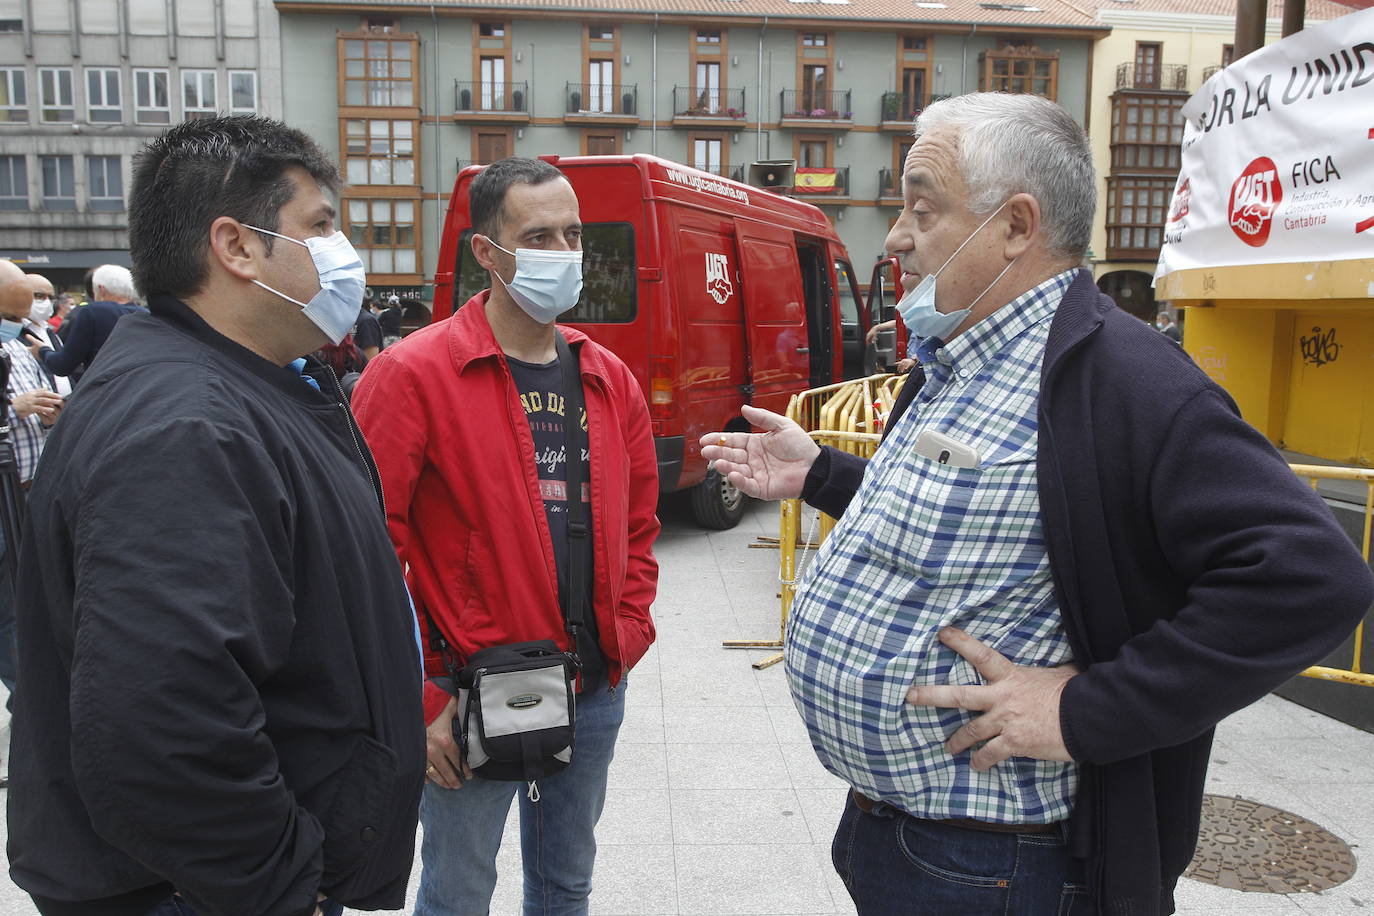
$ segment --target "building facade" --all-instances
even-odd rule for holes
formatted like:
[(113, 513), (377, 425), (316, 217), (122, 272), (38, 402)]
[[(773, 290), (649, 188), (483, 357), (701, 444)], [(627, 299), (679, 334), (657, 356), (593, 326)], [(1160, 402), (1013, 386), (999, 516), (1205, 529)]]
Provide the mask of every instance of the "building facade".
[(61, 289), (79, 289), (86, 270), (106, 262), (128, 265), (126, 200), (134, 152), (173, 123), (223, 112), (281, 115), (280, 55), (276, 43), (277, 13), (265, 0), (0, 0), (0, 256), (48, 276)]
[(350, 184), (341, 206), (346, 230), (366, 260), (374, 290), (428, 304), (447, 201), (459, 169), (509, 156), (649, 153), (743, 181), (754, 161), (795, 160), (797, 172), (786, 190), (821, 206), (837, 228), (861, 273), (881, 255), (885, 235), (900, 208), (900, 168), (909, 142), (913, 116), (933, 99), (983, 89), (1035, 92), (1054, 98), (1086, 123), (1093, 42), (1105, 32), (1090, 16), (1056, 0), (1016, 3), (966, 1), (895, 3), (884, 0), (700, 0), (700, 9), (633, 8), (587, 1), (538, 6), (350, 3), (319, 4), (278, 0), (283, 55), (284, 115), (338, 154)]
[[(1236, 0), (1100, 0), (1099, 19), (1112, 30), (1095, 47), (1090, 135), (1099, 182), (1098, 218), (1091, 245), (1093, 270), (1100, 288), (1126, 310), (1150, 322), (1160, 308), (1152, 283), (1180, 165), (1183, 122), (1180, 112), (1185, 102), (1218, 70), (1232, 62), (1236, 12)], [(1309, 24), (1335, 18), (1350, 11), (1330, 0), (1307, 0), (1306, 13)], [(1279, 39), (1283, 0), (1272, 0), (1268, 10), (1266, 43)]]

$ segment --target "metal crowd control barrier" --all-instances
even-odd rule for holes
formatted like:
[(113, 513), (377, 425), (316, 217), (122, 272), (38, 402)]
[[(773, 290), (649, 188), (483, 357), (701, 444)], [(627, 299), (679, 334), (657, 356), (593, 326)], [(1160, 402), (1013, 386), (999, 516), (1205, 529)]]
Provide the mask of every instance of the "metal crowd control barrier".
[[(890, 411), (905, 376), (879, 375), (811, 390), (792, 397), (786, 415), (807, 430), (816, 442), (867, 458), (872, 457), (880, 441), (882, 420)], [(794, 599), (798, 566), (798, 551), (817, 550), (837, 521), (824, 513), (819, 520), (819, 538), (813, 543), (801, 535), (801, 500), (781, 500), (778, 550), (780, 554), (780, 628), (777, 640), (728, 640), (722, 644), (727, 648), (782, 648), (788, 615)], [(1314, 491), (1321, 480), (1339, 480), (1365, 483), (1366, 490), (1361, 551), (1368, 564), (1374, 530), (1374, 469), (1291, 464), (1294, 473), (1309, 480)], [(1374, 688), (1374, 674), (1361, 671), (1364, 622), (1355, 629), (1351, 666), (1347, 669), (1316, 665), (1301, 672), (1301, 676)], [(752, 664), (760, 671), (783, 660), (780, 652)]]
[[(881, 439), (881, 421), (890, 411), (904, 376), (880, 374), (806, 391), (792, 397), (786, 415), (801, 426), (819, 443), (865, 457), (872, 457)], [(780, 528), (777, 546), (780, 552), (780, 623), (778, 639), (772, 640), (727, 640), (722, 644), (727, 648), (782, 648), (787, 618), (795, 592), (798, 548), (815, 551), (833, 528), (836, 520), (823, 513), (819, 520), (819, 536), (816, 542), (803, 544), (800, 527), (801, 500), (780, 501)], [(778, 653), (753, 663), (755, 669), (764, 669), (780, 662), (784, 656)]]
[[(1374, 470), (1349, 467), (1331, 467), (1302, 464), (1290, 464), (1291, 469), (1299, 476), (1308, 479), (1313, 490), (1318, 490), (1319, 480), (1339, 480), (1365, 483), (1366, 497), (1364, 507), (1364, 521), (1361, 548), (1366, 564), (1370, 560), (1371, 532), (1374, 522)], [(1301, 672), (1301, 676), (1374, 688), (1374, 674), (1362, 672), (1361, 667), (1364, 621), (1355, 629), (1351, 665), (1348, 670), (1323, 666), (1313, 666)]]

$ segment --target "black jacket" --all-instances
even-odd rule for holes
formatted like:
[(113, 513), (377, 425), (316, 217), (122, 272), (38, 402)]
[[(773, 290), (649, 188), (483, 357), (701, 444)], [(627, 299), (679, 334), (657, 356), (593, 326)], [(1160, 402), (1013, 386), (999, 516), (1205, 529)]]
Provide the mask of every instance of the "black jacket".
[[(1071, 823), (1072, 850), (1088, 860), (1088, 880), (1100, 914), (1173, 913), (1173, 889), (1195, 849), (1203, 788), (1215, 722), (1256, 700), (1339, 645), (1374, 600), (1374, 576), (1321, 500), (1293, 474), (1266, 439), (1241, 419), (1231, 398), (1198, 369), (1183, 350), (1149, 326), (1120, 310), (1082, 272), (1070, 287), (1053, 318), (1043, 361), (1038, 421), (1038, 490), (1054, 588), (1081, 675), (1070, 680), (1061, 698), (1060, 721), (1067, 747), (1082, 769)], [(864, 460), (827, 448), (807, 479), (806, 501), (838, 518), (862, 479)], [(924, 382), (919, 369), (909, 376), (886, 425), (891, 431)]]
[[(147, 888), (150, 895), (176, 888), (202, 916), (269, 916), (310, 912), (317, 890), (360, 909), (401, 908), (411, 867), (424, 757), (418, 654), (408, 600), (385, 526), (375, 468), (330, 375), (322, 371), (325, 394), (216, 333), (180, 301), (160, 298), (151, 313), (121, 319), (51, 437), (29, 498), (16, 606), (23, 661), (16, 692), (9, 804), (9, 851), (14, 882), (32, 894), (58, 900), (103, 900)], [(90, 910), (109, 916), (133, 910), (99, 902)]]

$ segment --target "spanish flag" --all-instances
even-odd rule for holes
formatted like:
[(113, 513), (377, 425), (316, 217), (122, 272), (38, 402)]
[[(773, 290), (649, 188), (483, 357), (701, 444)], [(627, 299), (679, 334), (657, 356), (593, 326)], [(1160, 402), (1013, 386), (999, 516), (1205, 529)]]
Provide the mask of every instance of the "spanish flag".
[(795, 169), (794, 187), (795, 191), (805, 193), (821, 193), (834, 191), (836, 187), (836, 168), (809, 168), (799, 167)]

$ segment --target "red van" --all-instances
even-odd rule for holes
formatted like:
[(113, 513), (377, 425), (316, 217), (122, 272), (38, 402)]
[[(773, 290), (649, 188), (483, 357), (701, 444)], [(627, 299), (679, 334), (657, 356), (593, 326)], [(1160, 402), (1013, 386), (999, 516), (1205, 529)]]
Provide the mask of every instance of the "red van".
[[(650, 155), (542, 157), (564, 173), (578, 195), (584, 228), (584, 293), (565, 320), (617, 354), (633, 371), (648, 401), (656, 444), (662, 493), (689, 489), (697, 522), (711, 528), (733, 528), (743, 513), (743, 495), (706, 465), (696, 444), (701, 435), (719, 429), (748, 429), (739, 409), (745, 402), (783, 413), (792, 394), (871, 371), (875, 351), (863, 345), (870, 322), (848, 254), (830, 223), (816, 206)], [(488, 284), (488, 276), (471, 255), (467, 186), (481, 169), (474, 165), (458, 174), (447, 217), (435, 279), (434, 321), (443, 320)]]

